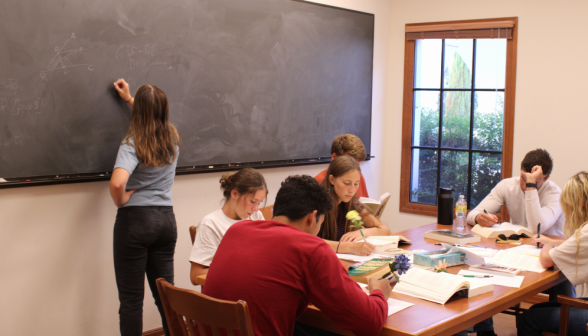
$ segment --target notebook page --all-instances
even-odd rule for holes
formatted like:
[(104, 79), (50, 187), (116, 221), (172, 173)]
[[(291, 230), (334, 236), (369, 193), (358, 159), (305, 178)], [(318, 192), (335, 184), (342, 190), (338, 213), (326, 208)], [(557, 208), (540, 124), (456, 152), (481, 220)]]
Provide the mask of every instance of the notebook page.
[(546, 268), (542, 267), (539, 260), (539, 257), (530, 255), (506, 251), (507, 250), (499, 250), (494, 256), (488, 260), (489, 263), (501, 266), (516, 268), (520, 268), (520, 269), (533, 272), (540, 273), (546, 270)]

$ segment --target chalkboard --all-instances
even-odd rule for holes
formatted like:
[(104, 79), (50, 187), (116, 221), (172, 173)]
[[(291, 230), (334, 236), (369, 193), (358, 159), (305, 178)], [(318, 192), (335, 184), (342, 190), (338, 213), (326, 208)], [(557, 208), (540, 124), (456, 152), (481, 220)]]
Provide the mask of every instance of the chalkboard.
[(183, 172), (200, 172), (210, 168), (252, 164), (256, 166), (318, 162), (328, 158), (333, 137), (342, 133), (354, 133), (362, 139), (369, 155), (370, 145), (374, 15), (305, 2), (288, 0), (137, 0), (124, 1), (83, 0), (3, 0), (0, 10), (0, 177), (8, 181), (24, 181), (40, 177), (57, 179), (107, 175), (112, 170), (120, 142), (126, 133), (130, 119), (130, 109), (113, 90), (113, 82), (120, 77), (130, 83), (132, 93), (143, 83), (155, 84), (165, 91), (170, 101), (170, 119), (178, 128), (183, 141), (177, 169)]

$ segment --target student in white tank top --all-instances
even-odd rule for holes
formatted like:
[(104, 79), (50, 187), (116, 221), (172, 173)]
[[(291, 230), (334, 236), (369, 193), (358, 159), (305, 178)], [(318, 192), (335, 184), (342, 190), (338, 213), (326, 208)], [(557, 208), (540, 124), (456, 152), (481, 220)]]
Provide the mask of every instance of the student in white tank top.
[[(566, 184), (561, 194), (560, 202), (566, 219), (564, 230), (565, 240), (556, 240), (545, 237), (538, 238), (534, 236), (534, 241), (545, 244), (540, 254), (540, 262), (545, 267), (550, 267), (556, 265), (576, 288), (577, 297), (584, 300), (588, 300), (588, 197), (588, 172), (584, 171), (572, 177)], [(518, 318), (518, 335), (542, 335), (543, 330), (556, 333), (559, 331), (560, 305), (556, 300), (534, 305)], [(571, 307), (569, 311), (569, 335), (588, 335), (586, 328), (588, 321), (588, 310)]]
[(195, 239), (190, 258), (191, 267), (190, 276), (192, 283), (196, 286), (196, 278), (200, 275), (206, 274), (221, 241), (223, 236), (232, 225), (243, 220), (265, 220), (258, 206), (266, 199), (268, 191), (264, 176), (256, 170), (251, 168), (246, 168), (234, 173), (226, 173), (220, 180), (220, 187), (223, 192), (224, 204), (222, 208), (214, 211), (204, 217), (198, 225)]

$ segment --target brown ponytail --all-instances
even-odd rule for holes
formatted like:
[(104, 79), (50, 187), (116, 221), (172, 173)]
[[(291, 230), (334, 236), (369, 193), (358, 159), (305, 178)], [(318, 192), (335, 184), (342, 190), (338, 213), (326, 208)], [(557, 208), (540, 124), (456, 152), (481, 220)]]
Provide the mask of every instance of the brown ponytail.
[(236, 172), (227, 173), (222, 176), (220, 180), (220, 188), (226, 201), (230, 200), (232, 191), (235, 190), (242, 196), (252, 194), (260, 190), (265, 190), (267, 197), (268, 189), (263, 175), (253, 168), (245, 168)]

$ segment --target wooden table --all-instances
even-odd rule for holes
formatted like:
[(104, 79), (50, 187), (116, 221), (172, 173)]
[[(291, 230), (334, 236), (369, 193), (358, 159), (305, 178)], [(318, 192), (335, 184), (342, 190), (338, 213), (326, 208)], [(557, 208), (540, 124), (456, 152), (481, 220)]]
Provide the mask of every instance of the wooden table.
[[(413, 306), (389, 316), (380, 335), (452, 335), (511, 307), (564, 281), (566, 277), (560, 272), (549, 270), (542, 273), (528, 272), (524, 271), (519, 274), (526, 276), (520, 288), (505, 287), (496, 285), (493, 292), (483, 294), (470, 298), (453, 298), (443, 305), (401, 294), (392, 292), (390, 297), (396, 299), (413, 303)], [(433, 244), (439, 241), (424, 238), (424, 232), (429, 230), (451, 228), (451, 226), (432, 224), (399, 232), (392, 235), (401, 235), (411, 240), (413, 244), (403, 247), (412, 250), (434, 250), (442, 248)], [(310, 305), (298, 322), (345, 335), (354, 335), (341, 329), (327, 318), (318, 308)], [(498, 249), (506, 249), (515, 246), (508, 244), (496, 244), (493, 239), (486, 239), (482, 237), (481, 242), (473, 244)], [(450, 273), (457, 273), (462, 269), (466, 269), (470, 266), (465, 265), (447, 268)], [(198, 278), (197, 283), (203, 285), (205, 281), (205, 275)], [(531, 238), (525, 238), (522, 244), (531, 244)], [(342, 261), (345, 267), (352, 262)]]

